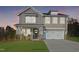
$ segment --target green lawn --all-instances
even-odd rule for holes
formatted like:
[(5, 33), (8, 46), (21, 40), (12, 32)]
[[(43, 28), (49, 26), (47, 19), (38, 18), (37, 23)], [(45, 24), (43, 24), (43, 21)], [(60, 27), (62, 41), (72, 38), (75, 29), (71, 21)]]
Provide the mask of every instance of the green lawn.
[(68, 37), (68, 40), (70, 40), (74, 41), (79, 42), (79, 37), (75, 36), (72, 36)]
[(0, 42), (0, 51), (9, 52), (33, 52), (31, 51), (35, 52), (33, 51), (38, 52), (44, 52), (48, 51), (48, 49), (44, 42), (45, 41), (39, 40), (41, 41), (30, 41), (26, 40), (24, 41), (10, 41), (4, 42)]

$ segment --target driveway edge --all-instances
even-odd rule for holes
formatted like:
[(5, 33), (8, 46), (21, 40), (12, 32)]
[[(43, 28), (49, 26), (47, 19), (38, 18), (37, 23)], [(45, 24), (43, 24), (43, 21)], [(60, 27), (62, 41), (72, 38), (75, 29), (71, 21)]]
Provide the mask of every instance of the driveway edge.
[(46, 40), (43, 40), (45, 43), (48, 49), (48, 52), (50, 52), (50, 50), (47, 44)]

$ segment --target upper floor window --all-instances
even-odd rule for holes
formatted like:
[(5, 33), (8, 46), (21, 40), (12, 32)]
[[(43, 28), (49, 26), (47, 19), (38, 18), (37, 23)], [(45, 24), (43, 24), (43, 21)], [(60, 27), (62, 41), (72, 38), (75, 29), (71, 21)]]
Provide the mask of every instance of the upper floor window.
[(65, 24), (65, 17), (60, 17), (60, 24)]
[(36, 17), (32, 16), (26, 16), (25, 19), (25, 23), (36, 23)]
[(25, 33), (25, 29), (23, 27), (22, 32)]
[(58, 17), (52, 17), (52, 24), (57, 24), (58, 22)]
[(50, 24), (50, 17), (45, 17), (45, 24)]

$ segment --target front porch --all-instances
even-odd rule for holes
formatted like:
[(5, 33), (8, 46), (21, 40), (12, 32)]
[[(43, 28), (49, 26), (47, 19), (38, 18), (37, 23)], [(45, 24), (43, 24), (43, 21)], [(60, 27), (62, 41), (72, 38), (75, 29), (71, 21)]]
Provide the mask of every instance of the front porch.
[[(44, 29), (43, 26), (41, 26), (39, 25), (39, 26), (36, 26), (36, 25), (34, 26), (33, 25), (32, 26), (31, 25), (26, 27), (26, 26), (17, 26), (16, 35), (20, 35), (21, 38), (22, 38), (21, 36), (23, 36), (27, 38), (27, 37), (30, 37), (30, 39), (32, 39), (32, 40), (40, 40), (44, 38)], [(35, 26), (36, 26), (36, 27)]]

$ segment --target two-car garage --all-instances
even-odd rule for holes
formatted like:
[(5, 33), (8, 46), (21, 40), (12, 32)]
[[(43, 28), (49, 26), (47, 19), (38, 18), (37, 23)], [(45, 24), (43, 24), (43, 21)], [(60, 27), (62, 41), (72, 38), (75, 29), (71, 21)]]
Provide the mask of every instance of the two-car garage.
[(46, 39), (64, 39), (64, 30), (55, 30), (53, 31), (49, 30), (51, 31), (47, 30), (45, 34)]

